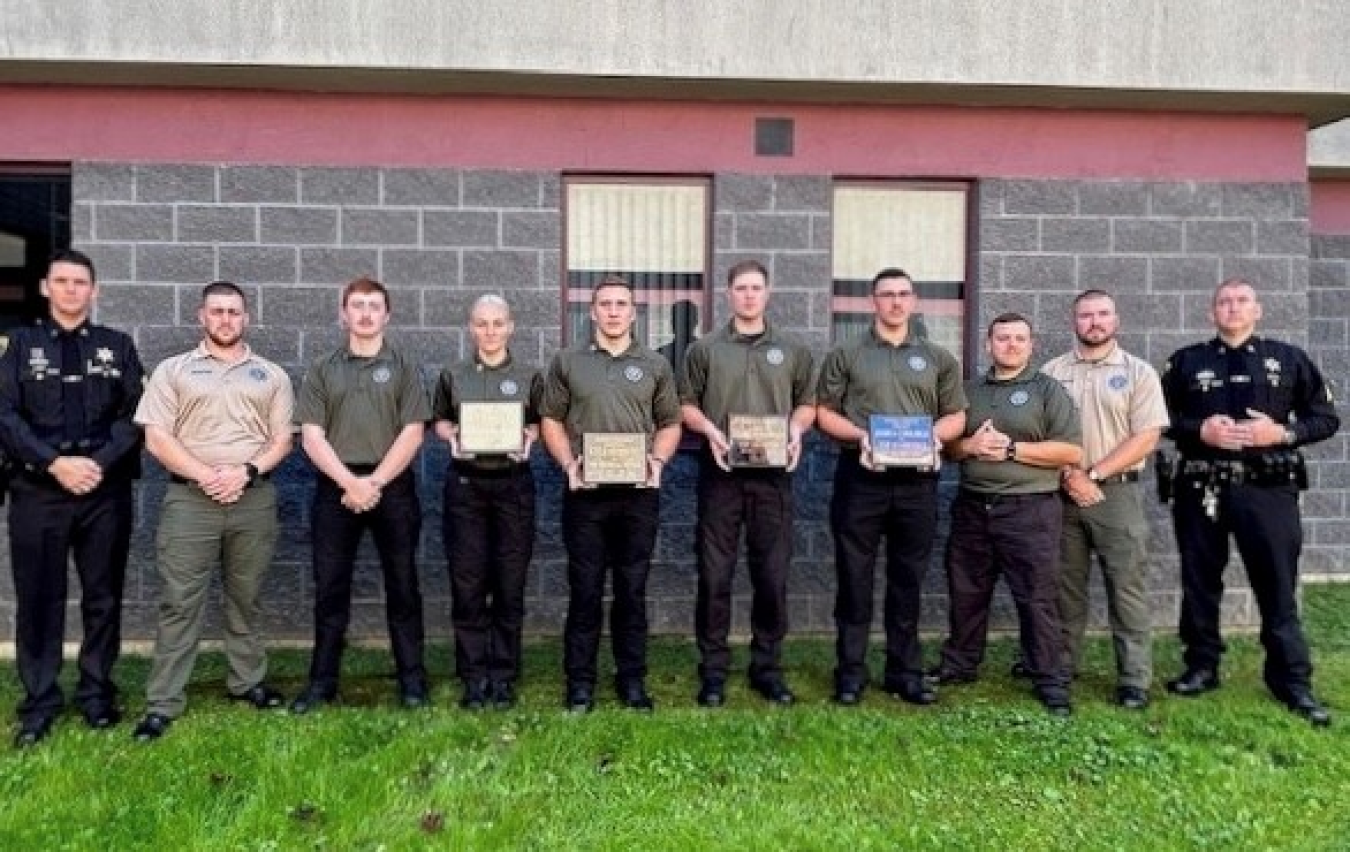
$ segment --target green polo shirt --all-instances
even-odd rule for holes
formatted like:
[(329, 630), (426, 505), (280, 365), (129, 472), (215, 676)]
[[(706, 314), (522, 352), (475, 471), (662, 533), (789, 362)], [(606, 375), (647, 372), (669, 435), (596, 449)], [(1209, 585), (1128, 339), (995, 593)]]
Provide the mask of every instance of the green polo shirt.
[(435, 391), (433, 409), (435, 419), (459, 423), (459, 405), (463, 402), (521, 402), (524, 407), (525, 423), (538, 423), (538, 409), (543, 387), (541, 371), (535, 366), (517, 362), (508, 350), (506, 361), (494, 366), (482, 363), (476, 355), (445, 368), (440, 374)]
[(424, 423), (431, 419), (431, 409), (416, 365), (401, 352), (390, 347), (386, 342), (375, 357), (356, 356), (345, 346), (315, 361), (305, 377), (296, 406), (296, 421), (301, 424), (314, 424), (321, 427), (339, 459), (346, 465), (376, 465), (381, 461), (404, 428), (412, 423)]
[[(1071, 398), (1059, 381), (1029, 366), (1015, 377), (1005, 380), (994, 380), (992, 369), (983, 376), (967, 383), (966, 392), (970, 402), (964, 436), (971, 436), (985, 420), (992, 420), (993, 426), (1016, 442), (1060, 441), (1081, 445), (1081, 428), (1078, 413)], [(976, 492), (988, 494), (1027, 494), (1057, 492), (1060, 486), (1059, 468), (1038, 467), (1015, 461), (990, 462), (967, 457), (961, 464), (962, 487)]]
[(874, 326), (860, 336), (833, 349), (824, 359), (817, 389), (817, 403), (840, 414), (860, 429), (867, 430), (872, 414), (940, 417), (965, 410), (968, 404), (958, 361), (947, 351), (925, 338), (917, 338), (912, 332), (898, 346), (879, 337)]
[(681, 423), (681, 412), (671, 365), (664, 357), (636, 342), (619, 355), (612, 355), (592, 341), (558, 352), (550, 363), (539, 411), (540, 415), (564, 424), (575, 453), (580, 453), (581, 435), (589, 432), (640, 433), (651, 436), (659, 429)]
[(788, 416), (798, 406), (815, 404), (815, 392), (812, 382), (813, 358), (805, 346), (767, 324), (762, 334), (744, 335), (736, 332), (733, 321), (722, 328), (694, 342), (688, 349), (678, 383), (680, 403), (697, 406), (718, 428), (726, 431), (730, 414)]

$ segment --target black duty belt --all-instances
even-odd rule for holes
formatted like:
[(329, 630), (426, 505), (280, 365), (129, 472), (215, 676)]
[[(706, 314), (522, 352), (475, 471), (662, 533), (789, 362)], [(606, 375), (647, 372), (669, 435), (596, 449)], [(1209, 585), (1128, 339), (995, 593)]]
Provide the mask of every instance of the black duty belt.
[(1116, 475), (1099, 478), (1096, 482), (1100, 485), (1125, 484), (1139, 482), (1141, 477), (1139, 471), (1126, 471)]
[(1295, 484), (1302, 488), (1306, 480), (1306, 469), (1302, 456), (1292, 450), (1249, 459), (1227, 460), (1183, 459), (1179, 469), (1179, 478), (1187, 480), (1202, 481), (1214, 485), (1280, 485)]
[[(169, 479), (173, 484), (188, 485), (197, 485), (196, 481), (174, 474), (170, 474)], [(248, 483), (245, 487), (251, 487), (257, 483), (270, 481), (271, 473), (260, 473), (257, 477)]]

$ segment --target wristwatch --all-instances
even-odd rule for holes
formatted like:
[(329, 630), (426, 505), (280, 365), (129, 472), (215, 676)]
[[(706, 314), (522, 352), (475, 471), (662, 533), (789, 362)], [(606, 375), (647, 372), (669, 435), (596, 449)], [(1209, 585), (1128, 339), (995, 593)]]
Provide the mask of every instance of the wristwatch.
[(1017, 447), (1016, 442), (1009, 442), (1006, 449), (1005, 460), (1008, 461), (1016, 461), (1016, 451)]
[(1087, 475), (1088, 479), (1094, 483), (1100, 483), (1103, 478), (1095, 468), (1088, 468)]
[(257, 466), (251, 462), (246, 462), (244, 466), (247, 476), (247, 485), (251, 486), (256, 483), (260, 475), (260, 472)]
[(1283, 443), (1290, 446), (1296, 444), (1298, 439), (1296, 431), (1290, 427), (1285, 427), (1283, 434)]

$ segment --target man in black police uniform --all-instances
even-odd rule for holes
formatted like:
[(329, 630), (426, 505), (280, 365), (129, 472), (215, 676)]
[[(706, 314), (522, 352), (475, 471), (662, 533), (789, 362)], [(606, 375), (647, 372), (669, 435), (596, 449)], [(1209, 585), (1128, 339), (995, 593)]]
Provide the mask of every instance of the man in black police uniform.
[(14, 745), (31, 746), (47, 736), (65, 701), (57, 681), (61, 666), (67, 592), (67, 559), (73, 554), (81, 586), (83, 632), (75, 699), (89, 727), (102, 730), (121, 720), (112, 670), (119, 653), (122, 597), (132, 523), (132, 481), (139, 472), (140, 432), (132, 420), (142, 391), (143, 370), (131, 337), (88, 321), (98, 290), (92, 260), (77, 251), (62, 251), (53, 257), (40, 289), (49, 302), (49, 316), (28, 327), (15, 330), (0, 364), (0, 431), (5, 451), (19, 469), (13, 479), (9, 523), (16, 606), (16, 662), (26, 696), (18, 707), (20, 726)]
[(1218, 334), (1214, 339), (1179, 350), (1170, 359), (1161, 378), (1172, 424), (1169, 434), (1181, 453), (1173, 512), (1180, 557), (1183, 595), (1180, 628), (1186, 671), (1167, 685), (1172, 693), (1192, 697), (1219, 687), (1219, 664), (1224, 648), (1220, 633), (1220, 607), (1231, 534), (1242, 558), (1262, 617), (1261, 641), (1266, 651), (1264, 679), (1272, 694), (1316, 726), (1330, 724), (1330, 713), (1312, 696), (1312, 667), (1297, 610), (1297, 562), (1302, 542), (1298, 500), (1307, 478), (1297, 447), (1327, 439), (1340, 427), (1330, 392), (1317, 368), (1300, 348), (1254, 334), (1263, 311), (1251, 283), (1232, 278), (1216, 288), (1210, 313)]

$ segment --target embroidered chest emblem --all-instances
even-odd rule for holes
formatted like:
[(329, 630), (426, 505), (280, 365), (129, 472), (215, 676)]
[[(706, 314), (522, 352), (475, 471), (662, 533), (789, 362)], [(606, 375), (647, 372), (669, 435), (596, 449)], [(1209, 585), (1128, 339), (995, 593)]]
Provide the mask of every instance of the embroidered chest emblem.
[(1019, 407), (1025, 405), (1030, 399), (1030, 394), (1026, 391), (1022, 390), (1018, 390), (1009, 395), (1009, 402), (1014, 406)]
[(382, 366), (375, 369), (372, 374), (372, 380), (377, 384), (384, 384), (390, 381), (392, 374), (391, 370), (387, 367)]
[(1108, 381), (1108, 385), (1112, 390), (1119, 391), (1123, 391), (1128, 386), (1128, 380), (1126, 376), (1122, 375), (1114, 375)]
[(766, 353), (766, 359), (769, 364), (775, 366), (779, 366), (784, 362), (785, 358), (783, 350), (777, 347), (771, 347)]
[(501, 381), (499, 388), (500, 393), (504, 396), (515, 396), (519, 390), (518, 384), (513, 380), (508, 378)]
[(927, 366), (927, 361), (922, 355), (913, 355), (908, 358), (907, 363), (910, 369), (915, 372), (922, 372)]
[(635, 383), (641, 381), (644, 376), (644, 371), (639, 367), (634, 365), (625, 368), (623, 374), (628, 381)]

